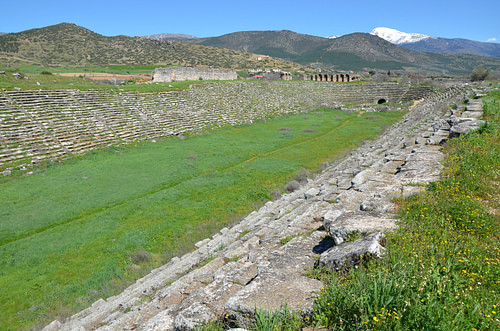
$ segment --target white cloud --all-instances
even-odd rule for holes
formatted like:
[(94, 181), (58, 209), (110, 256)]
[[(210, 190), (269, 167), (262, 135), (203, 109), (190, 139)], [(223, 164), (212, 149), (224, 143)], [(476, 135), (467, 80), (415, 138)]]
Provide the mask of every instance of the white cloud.
[(486, 41), (489, 42), (496, 42), (497, 40), (497, 38), (493, 37), (494, 38), (490, 38)]

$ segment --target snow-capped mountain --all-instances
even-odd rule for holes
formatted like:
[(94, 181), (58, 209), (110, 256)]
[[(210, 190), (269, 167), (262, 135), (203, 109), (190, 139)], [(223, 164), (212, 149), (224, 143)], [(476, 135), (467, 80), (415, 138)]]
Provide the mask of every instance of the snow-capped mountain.
[(392, 43), (398, 45), (417, 42), (423, 40), (431, 38), (436, 38), (427, 35), (414, 33), (407, 33), (399, 31), (394, 29), (383, 27), (377, 27), (370, 32), (370, 34), (375, 35)]
[(327, 39), (334, 39), (340, 37), (336, 35), (331, 35), (333, 36), (328, 36)]
[(442, 53), (468, 54), (491, 57), (500, 57), (500, 44), (487, 42), (482, 42), (459, 38), (448, 38), (434, 37), (426, 35), (414, 33), (405, 33), (394, 29), (382, 27), (377, 27), (370, 34), (377, 36), (401, 47), (421, 52)]

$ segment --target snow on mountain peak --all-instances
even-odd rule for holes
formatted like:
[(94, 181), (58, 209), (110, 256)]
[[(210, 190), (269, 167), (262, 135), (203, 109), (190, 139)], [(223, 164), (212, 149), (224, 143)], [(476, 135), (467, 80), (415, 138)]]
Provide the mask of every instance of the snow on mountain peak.
[(407, 33), (399, 31), (394, 29), (383, 27), (377, 27), (370, 32), (370, 34), (375, 35), (392, 43), (397, 45), (402, 44), (411, 43), (434, 37), (421, 34), (413, 33)]

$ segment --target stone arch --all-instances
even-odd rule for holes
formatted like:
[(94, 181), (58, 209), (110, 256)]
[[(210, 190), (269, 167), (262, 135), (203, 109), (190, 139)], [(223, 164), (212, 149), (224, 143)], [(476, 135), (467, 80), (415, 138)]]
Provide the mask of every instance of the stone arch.
[(380, 98), (377, 102), (377, 104), (382, 104), (387, 102), (388, 101), (384, 98)]

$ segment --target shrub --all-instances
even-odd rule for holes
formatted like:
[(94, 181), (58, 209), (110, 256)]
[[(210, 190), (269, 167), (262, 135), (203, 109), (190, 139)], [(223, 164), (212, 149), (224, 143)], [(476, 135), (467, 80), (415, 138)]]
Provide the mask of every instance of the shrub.
[(307, 169), (303, 168), (299, 170), (295, 177), (295, 180), (299, 182), (300, 184), (304, 184), (307, 183), (307, 179), (309, 178), (311, 174)]
[(132, 262), (135, 264), (141, 263), (148, 262), (150, 258), (150, 253), (146, 251), (140, 250), (133, 254), (131, 257)]
[(281, 192), (279, 190), (275, 189), (276, 190), (271, 191), (271, 196), (273, 200), (276, 200), (280, 198), (281, 196)]
[(299, 189), (300, 187), (300, 183), (298, 181), (294, 180), (290, 181), (286, 187), (285, 191), (289, 193), (293, 192)]
[(490, 73), (490, 69), (486, 69), (481, 65), (477, 67), (472, 71), (470, 78), (471, 81), (483, 81), (487, 78)]
[(54, 75), (49, 71), (42, 71), (41, 74), (44, 75)]

